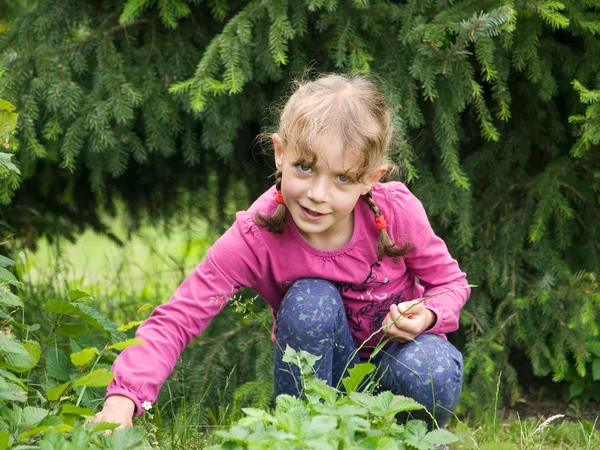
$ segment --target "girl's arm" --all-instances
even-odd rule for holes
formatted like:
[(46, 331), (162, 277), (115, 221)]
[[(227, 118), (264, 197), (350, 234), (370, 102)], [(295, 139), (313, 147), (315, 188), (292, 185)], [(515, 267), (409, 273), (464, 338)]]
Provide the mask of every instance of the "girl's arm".
[(460, 311), (466, 302), (470, 294), (465, 273), (461, 271), (457, 261), (452, 258), (444, 241), (435, 234), (420, 201), (403, 185), (399, 185), (393, 198), (394, 202), (394, 210), (398, 211), (394, 238), (402, 244), (404, 239), (408, 239), (410, 247), (404, 258), (407, 269), (419, 282), (424, 289), (423, 298), (446, 290), (457, 289), (424, 301), (423, 305), (435, 314), (435, 323), (423, 332), (434, 334), (443, 334), (455, 331), (458, 327)]
[(189, 342), (203, 330), (241, 286), (253, 287), (257, 279), (264, 275), (267, 258), (263, 255), (265, 248), (260, 234), (248, 213), (239, 213), (235, 223), (208, 251), (204, 262), (196, 267), (194, 271), (178, 288), (168, 302), (157, 307), (152, 314), (137, 330), (136, 337), (144, 341), (146, 345), (138, 345), (128, 348), (122, 352), (113, 364), (112, 371), (116, 376), (107, 389), (107, 403), (111, 396), (124, 396), (133, 402), (135, 415), (141, 414), (143, 402), (154, 403), (162, 385), (173, 369), (181, 352)]

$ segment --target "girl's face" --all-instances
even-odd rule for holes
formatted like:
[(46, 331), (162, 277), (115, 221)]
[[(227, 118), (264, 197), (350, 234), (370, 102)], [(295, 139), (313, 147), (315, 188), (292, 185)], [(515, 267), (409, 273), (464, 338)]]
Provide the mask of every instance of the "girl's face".
[(346, 244), (351, 238), (354, 225), (352, 212), (360, 196), (367, 193), (386, 171), (386, 166), (382, 165), (374, 173), (367, 175), (361, 183), (356, 180), (356, 174), (362, 162), (359, 156), (349, 152), (345, 154), (341, 139), (333, 134), (324, 134), (315, 149), (318, 159), (314, 164), (301, 158), (291, 150), (284, 148), (280, 138), (276, 133), (273, 137), (276, 167), (282, 173), (281, 191), (286, 205), (297, 227), (306, 240), (312, 245), (323, 250), (331, 250), (339, 248)]

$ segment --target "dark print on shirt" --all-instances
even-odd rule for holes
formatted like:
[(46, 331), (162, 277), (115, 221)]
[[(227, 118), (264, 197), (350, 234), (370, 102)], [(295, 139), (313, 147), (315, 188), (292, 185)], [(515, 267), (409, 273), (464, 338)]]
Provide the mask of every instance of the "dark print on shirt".
[(371, 291), (375, 288), (385, 285), (389, 282), (389, 279), (386, 277), (381, 280), (379, 279), (375, 269), (381, 267), (381, 260), (377, 260), (370, 266), (370, 270), (367, 276), (364, 281), (358, 284), (351, 283), (337, 282), (332, 283), (337, 287), (341, 294), (349, 291), (358, 292)]
[(349, 323), (355, 332), (363, 331), (363, 322), (368, 323), (369, 329), (369, 333), (372, 334), (381, 328), (384, 319), (388, 313), (392, 304), (396, 304), (397, 305), (408, 300), (401, 294), (393, 294), (390, 296), (381, 300), (372, 300), (370, 301), (356, 312), (354, 318), (351, 317), (352, 313), (347, 317)]
[(382, 286), (388, 284), (389, 280), (387, 277), (381, 279), (375, 270), (381, 267), (381, 260), (378, 260), (370, 266), (370, 270), (364, 281), (361, 284), (334, 282), (341, 294), (350, 291), (361, 293), (356, 296), (356, 300), (364, 300), (366, 304), (354, 313), (345, 303), (345, 311), (348, 322), (353, 332), (358, 332), (363, 330), (363, 325), (367, 325), (371, 334), (377, 331), (380, 327), (392, 304), (398, 304), (408, 300), (401, 294), (393, 294), (389, 295), (385, 292), (374, 293), (373, 291)]

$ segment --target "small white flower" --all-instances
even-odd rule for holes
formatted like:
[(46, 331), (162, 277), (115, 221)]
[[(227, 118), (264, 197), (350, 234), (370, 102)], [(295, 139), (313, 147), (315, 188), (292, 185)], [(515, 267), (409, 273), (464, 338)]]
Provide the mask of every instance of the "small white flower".
[(142, 403), (142, 407), (147, 411), (151, 409), (152, 407), (152, 403), (149, 401), (145, 401)]

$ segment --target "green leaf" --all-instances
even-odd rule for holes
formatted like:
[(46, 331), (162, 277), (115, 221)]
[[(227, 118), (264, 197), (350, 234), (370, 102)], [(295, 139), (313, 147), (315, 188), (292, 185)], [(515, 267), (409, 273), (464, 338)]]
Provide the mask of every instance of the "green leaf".
[(242, 408), (242, 410), (247, 416), (255, 418), (261, 421), (272, 423), (276, 423), (278, 421), (273, 416), (262, 410), (255, 408)]
[(107, 349), (123, 350), (123, 349), (136, 345), (145, 345), (145, 343), (142, 339), (133, 338), (108, 346)]
[(27, 387), (19, 377), (8, 371), (3, 369), (0, 369), (0, 377), (2, 377), (6, 380), (13, 383), (17, 384), (25, 390), (27, 390)]
[(17, 286), (21, 284), (12, 273), (3, 267), (0, 267), (0, 282), (5, 282), (9, 284)]
[(338, 390), (330, 386), (323, 380), (314, 377), (304, 380), (304, 386), (307, 392), (308, 393), (317, 395), (328, 403), (332, 404), (336, 402), (337, 396), (340, 392)]
[(71, 384), (71, 382), (65, 382), (48, 390), (46, 393), (47, 398), (51, 401), (55, 401), (59, 399), (60, 397)]
[[(22, 433), (18, 436), (19, 442), (37, 434), (43, 433), (47, 433), (49, 434), (53, 432), (67, 433), (73, 430), (73, 426), (68, 424), (61, 423), (56, 425), (52, 426), (45, 425), (36, 427)], [(64, 445), (53, 444), (49, 447), (40, 446), (40, 449), (48, 450), (52, 450), (60, 448), (65, 449)], [(44, 440), (40, 443), (46, 442), (47, 437), (44, 435)], [(82, 447), (68, 447), (71, 448), (84, 448)]]
[(366, 408), (370, 412), (375, 402), (375, 398), (371, 395), (367, 393), (351, 392), (347, 395), (351, 400)]
[(14, 111), (15, 107), (9, 102), (5, 100), (1, 99), (0, 100), (0, 111), (5, 111), (10, 112)]
[(19, 297), (14, 294), (9, 290), (5, 287), (0, 287), (0, 304), (9, 307), (23, 307), (23, 303)]
[(18, 439), (19, 441), (23, 441), (34, 435), (47, 432), (53, 430), (53, 427), (46, 425), (42, 425), (44, 426), (38, 426), (28, 430), (20, 434), (19, 433)]
[(143, 429), (139, 427), (127, 427), (129, 428), (118, 429), (114, 430), (111, 436), (102, 435), (100, 439), (106, 448), (111, 449), (128, 449), (133, 447), (140, 443), (144, 437), (145, 433)]
[(22, 341), (21, 343), (31, 358), (31, 364), (26, 367), (15, 367), (7, 364), (7, 368), (15, 372), (22, 373), (27, 371), (31, 369), (36, 366), (40, 359), (41, 355), (41, 349), (38, 343), (34, 341)]
[(6, 450), (8, 447), (10, 438), (10, 434), (6, 431), (1, 431), (0, 434), (0, 450)]
[(48, 348), (45, 355), (46, 365), (46, 373), (51, 377), (61, 381), (67, 381), (73, 368), (70, 359), (61, 349), (55, 345)]
[(298, 367), (303, 375), (313, 373), (313, 368), (317, 361), (321, 359), (321, 356), (315, 356), (305, 351), (296, 352), (294, 349), (287, 345), (286, 349), (282, 358), (283, 361), (293, 364)]
[(106, 422), (103, 422), (99, 423), (93, 423), (93, 428), (92, 426), (91, 432), (94, 433), (109, 430), (113, 430), (119, 427), (121, 425), (118, 423)]
[(342, 383), (344, 386), (347, 393), (352, 392), (357, 390), (360, 384), (366, 376), (375, 370), (376, 366), (370, 363), (360, 363), (362, 364), (357, 364), (352, 368), (348, 370), (349, 376), (343, 379)]
[(12, 370), (26, 371), (34, 367), (37, 362), (34, 359), (26, 347), (11, 334), (0, 333), (0, 358), (0, 365), (4, 361), (4, 366), (8, 367)]
[(28, 407), (23, 408), (20, 425), (32, 426), (37, 424), (43, 420), (49, 413), (49, 411), (45, 409), (36, 407), (26, 406)]
[(97, 369), (75, 381), (74, 386), (104, 387), (108, 386), (109, 383), (113, 380), (114, 376), (108, 369), (101, 368), (103, 369)]
[(302, 401), (296, 397), (285, 394), (282, 394), (276, 397), (276, 410), (281, 412), (285, 412), (289, 410), (294, 407), (296, 407), (302, 404)]
[(121, 332), (125, 332), (143, 323), (145, 321), (131, 321), (126, 324), (120, 325), (119, 325), (117, 329)]
[(95, 356), (99, 354), (99, 350), (95, 347), (90, 348), (86, 348), (76, 353), (71, 353), (70, 356), (71, 362), (76, 366), (84, 366), (88, 364)]
[(424, 441), (430, 444), (449, 444), (458, 441), (457, 436), (445, 430), (441, 429), (436, 429), (426, 434)]
[(367, 414), (367, 411), (364, 407), (353, 404), (340, 404), (338, 403), (334, 405), (328, 404), (324, 404), (320, 403), (313, 406), (313, 410), (318, 413), (327, 415), (344, 416), (350, 417), (351, 416), (363, 416)]
[(68, 295), (71, 301), (76, 301), (82, 298), (90, 297), (90, 294), (87, 293), (79, 290), (73, 290), (69, 291)]
[(417, 420), (412, 420), (406, 423), (405, 428), (404, 436), (407, 444), (411, 446), (415, 447), (420, 450), (422, 449), (424, 450), (432, 447), (426, 442), (422, 442), (427, 434), (427, 425), (425, 422)]
[(0, 378), (0, 399), (8, 401), (12, 401), (25, 402), (27, 399), (27, 394), (25, 390), (17, 384), (10, 382), (5, 381), (3, 378)]
[(106, 333), (113, 339), (117, 339), (119, 335), (116, 324), (100, 314), (99, 312), (87, 305), (75, 302), (67, 302), (59, 300), (49, 300), (44, 307), (44, 311), (54, 313), (60, 315), (69, 315), (79, 317), (86, 321), (90, 325)]
[(95, 412), (90, 409), (77, 406), (73, 404), (67, 403), (66, 403), (62, 405), (61, 413), (64, 414), (70, 414), (82, 416), (94, 416)]
[(398, 395), (394, 395), (389, 391), (380, 393), (376, 398), (374, 405), (371, 411), (372, 414), (382, 416), (390, 416), (401, 412), (424, 409), (422, 405), (410, 398)]
[(5, 267), (12, 266), (16, 263), (13, 260), (6, 257), (2, 255), (0, 255), (0, 267)]
[(89, 327), (84, 324), (73, 324), (61, 323), (56, 330), (57, 332), (70, 338), (75, 338), (79, 336), (85, 335), (89, 333)]

